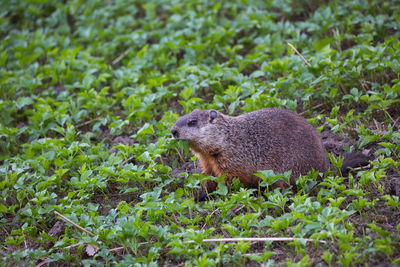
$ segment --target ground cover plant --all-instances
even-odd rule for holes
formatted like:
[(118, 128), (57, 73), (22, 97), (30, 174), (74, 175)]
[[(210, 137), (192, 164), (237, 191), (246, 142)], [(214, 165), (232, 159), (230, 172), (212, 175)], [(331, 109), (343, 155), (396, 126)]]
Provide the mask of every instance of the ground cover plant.
[[(400, 102), (400, 1), (356, 0), (334, 1), (321, 0), (215, 1), (196, 0), (178, 1), (146, 0), (87, 1), (4, 0), (0, 9), (0, 256), (1, 266), (142, 265), (194, 265), (199, 266), (222, 265), (355, 266), (400, 264), (400, 177)], [(187, 144), (170, 139), (170, 129), (178, 117), (196, 108), (215, 109), (227, 114), (236, 115), (266, 107), (282, 107), (296, 111), (306, 117), (320, 132), (334, 168), (320, 177), (316, 172), (300, 178), (295, 189), (270, 191), (265, 190), (271, 181), (285, 176), (265, 171), (259, 174), (263, 179), (260, 190), (242, 189), (236, 180), (230, 188), (221, 183), (211, 200), (195, 203), (194, 196), (203, 180), (211, 178), (199, 173), (195, 157), (189, 152)], [(345, 152), (358, 151), (371, 155), (370, 164), (344, 177), (339, 171)], [(264, 238), (293, 238), (282, 241), (245, 239), (220, 242), (222, 238)]]

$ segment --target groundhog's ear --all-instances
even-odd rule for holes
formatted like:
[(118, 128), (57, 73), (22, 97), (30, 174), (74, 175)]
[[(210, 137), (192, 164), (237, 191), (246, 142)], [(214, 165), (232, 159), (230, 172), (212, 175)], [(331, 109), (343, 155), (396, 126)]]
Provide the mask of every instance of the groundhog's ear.
[(209, 113), (210, 118), (210, 122), (211, 122), (215, 121), (213, 120), (216, 119), (218, 115), (217, 111), (213, 110), (210, 110)]

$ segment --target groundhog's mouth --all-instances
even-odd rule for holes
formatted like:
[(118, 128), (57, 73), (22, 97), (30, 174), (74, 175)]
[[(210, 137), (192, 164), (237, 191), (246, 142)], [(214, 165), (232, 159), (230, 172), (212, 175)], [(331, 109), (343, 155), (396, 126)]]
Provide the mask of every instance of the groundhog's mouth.
[(201, 150), (199, 144), (198, 144), (192, 140), (186, 138), (178, 137), (179, 138), (175, 137), (174, 136), (174, 140), (180, 141), (187, 142), (190, 148), (195, 151), (198, 152), (202, 151)]
[(185, 138), (174, 138), (174, 140), (176, 140), (180, 142), (188, 143), (189, 146), (191, 146), (191, 144), (190, 140), (189, 140)]
[(180, 141), (190, 141), (188, 139), (180, 137), (173, 137), (173, 139)]
[(190, 140), (187, 140), (191, 149), (195, 152), (199, 153), (203, 151), (202, 150), (200, 144), (197, 144), (197, 143)]

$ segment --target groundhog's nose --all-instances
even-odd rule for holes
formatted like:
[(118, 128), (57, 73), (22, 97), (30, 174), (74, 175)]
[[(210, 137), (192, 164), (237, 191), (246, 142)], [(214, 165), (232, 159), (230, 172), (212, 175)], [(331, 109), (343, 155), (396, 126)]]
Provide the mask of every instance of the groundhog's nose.
[(171, 131), (172, 134), (174, 138), (179, 138), (179, 133), (176, 129), (172, 128)]

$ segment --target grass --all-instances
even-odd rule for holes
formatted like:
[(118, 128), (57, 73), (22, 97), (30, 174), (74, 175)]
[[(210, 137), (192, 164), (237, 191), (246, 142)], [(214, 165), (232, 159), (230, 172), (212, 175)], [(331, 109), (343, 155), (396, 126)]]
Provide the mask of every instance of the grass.
[[(324, 1), (290, 0), (212, 2), (200, 0), (174, 1), (90, 1), (9, 0), (0, 10), (0, 224), (0, 265), (54, 266), (87, 265), (185, 265), (208, 266), (212, 265), (371, 266), (378, 264), (400, 264), (400, 181), (400, 119), (400, 2), (371, 0)], [(346, 177), (335, 171), (325, 173), (321, 180), (316, 172), (299, 178), (296, 190), (255, 192), (241, 187), (237, 181), (229, 188), (220, 182), (212, 200), (196, 203), (193, 198), (202, 181), (210, 179), (197, 171), (196, 161), (185, 144), (170, 139), (170, 128), (180, 116), (196, 108), (218, 110), (226, 114), (235, 115), (267, 107), (282, 107), (296, 111), (306, 117), (321, 132), (333, 166), (340, 168), (342, 155), (349, 151), (365, 151), (375, 156), (368, 168), (360, 169)]]

